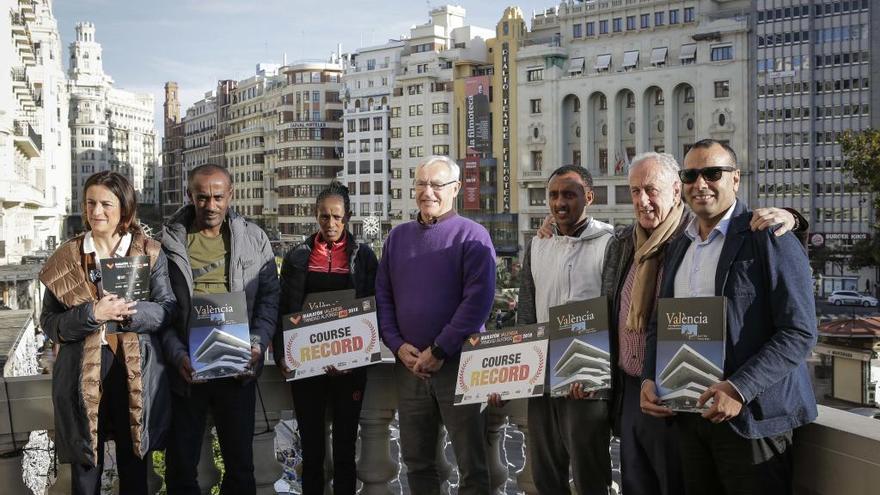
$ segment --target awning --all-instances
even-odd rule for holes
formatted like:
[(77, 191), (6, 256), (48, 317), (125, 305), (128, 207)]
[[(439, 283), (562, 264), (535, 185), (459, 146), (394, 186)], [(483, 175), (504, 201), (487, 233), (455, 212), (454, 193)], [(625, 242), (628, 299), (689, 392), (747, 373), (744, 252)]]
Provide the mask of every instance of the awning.
[(610, 66), (611, 62), (611, 54), (605, 54), (601, 55), (598, 55), (594, 69), (599, 70), (608, 70)]
[(571, 58), (568, 73), (581, 73), (584, 71), (585, 61), (586, 60), (582, 57)]
[(660, 47), (652, 49), (650, 64), (654, 65), (666, 63), (666, 60), (668, 51), (668, 47)]
[(624, 52), (623, 67), (624, 69), (633, 68), (637, 66), (639, 57), (639, 51), (635, 50), (636, 51), (630, 51)]
[(680, 60), (690, 60), (695, 59), (696, 53), (696, 48), (697, 48), (696, 44), (686, 44), (681, 46), (680, 56)]

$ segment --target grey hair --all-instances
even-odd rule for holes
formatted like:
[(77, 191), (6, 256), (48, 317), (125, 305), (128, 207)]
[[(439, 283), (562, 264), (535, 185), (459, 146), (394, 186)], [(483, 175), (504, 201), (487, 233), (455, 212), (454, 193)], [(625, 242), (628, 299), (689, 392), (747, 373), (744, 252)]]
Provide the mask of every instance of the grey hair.
[(450, 173), (455, 180), (460, 180), (460, 167), (454, 160), (447, 156), (437, 155), (430, 155), (419, 163), (416, 168), (416, 175), (421, 168), (437, 162), (441, 162), (446, 165)]
[(634, 157), (629, 168), (629, 176), (631, 176), (634, 170), (639, 166), (648, 161), (653, 161), (660, 164), (663, 176), (672, 184), (680, 181), (678, 174), (680, 167), (674, 157), (670, 154), (666, 153), (648, 152), (644, 152)]

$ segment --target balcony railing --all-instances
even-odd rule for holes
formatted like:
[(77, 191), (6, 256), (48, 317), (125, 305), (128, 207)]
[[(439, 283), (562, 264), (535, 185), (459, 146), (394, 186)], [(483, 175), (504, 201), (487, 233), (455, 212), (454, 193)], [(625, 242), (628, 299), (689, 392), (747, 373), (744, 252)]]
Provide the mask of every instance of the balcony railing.
[[(795, 434), (795, 493), (810, 495), (863, 495), (874, 494), (880, 483), (880, 423), (876, 420), (820, 406), (820, 416), (816, 422), (801, 429)], [(0, 398), (0, 453), (0, 479), (4, 480), (4, 493), (10, 495), (31, 493), (22, 482), (22, 449), (32, 431), (51, 430), (53, 426), (53, 406), (51, 398), (51, 378), (48, 374), (2, 379), (5, 392)], [(363, 485), (362, 494), (391, 493), (391, 483), (401, 470), (391, 455), (390, 425), (395, 415), (396, 404), (390, 364), (371, 366), (360, 424), (360, 454), (357, 474)], [(502, 409), (489, 408), (490, 466), (492, 485), (498, 491), (505, 483), (517, 485), (518, 492), (535, 493), (527, 458), (521, 470), (511, 473), (501, 459), (502, 439), (517, 430), (522, 434), (523, 442), (528, 442), (527, 414), (524, 401), (511, 401)], [(259, 404), (255, 416), (257, 431), (265, 430), (267, 420), (272, 427), (283, 429), (280, 419), (291, 417), (292, 405), (288, 386), (274, 366), (268, 365), (259, 381), (266, 415)], [(274, 493), (273, 485), (282, 475), (282, 465), (278, 463), (273, 446), (275, 433), (271, 431), (254, 436), (255, 473), (259, 493)], [(219, 474), (213, 464), (208, 441), (199, 468), (199, 478), (206, 488), (219, 482)], [(66, 493), (70, 483), (69, 465), (60, 465), (56, 484), (48, 493)], [(33, 455), (43, 455), (43, 472), (50, 470), (51, 454), (29, 446), (23, 448), (28, 461), (33, 462)], [(156, 493), (161, 482), (157, 474), (151, 473), (151, 493)]]
[(41, 135), (37, 133), (27, 121), (19, 120), (15, 120), (14, 127), (15, 143), (25, 155), (32, 157), (39, 156), (42, 149), (42, 140)]

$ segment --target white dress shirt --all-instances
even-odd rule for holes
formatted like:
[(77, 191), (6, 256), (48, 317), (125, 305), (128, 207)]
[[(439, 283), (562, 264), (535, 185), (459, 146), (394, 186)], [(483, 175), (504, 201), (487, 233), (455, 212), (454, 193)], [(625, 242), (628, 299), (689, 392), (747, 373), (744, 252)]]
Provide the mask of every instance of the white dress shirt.
[(718, 262), (733, 212), (736, 205), (735, 201), (704, 241), (699, 234), (699, 219), (695, 216), (687, 226), (685, 234), (692, 240), (675, 275), (674, 288), (674, 297), (708, 297), (715, 296), (715, 278)]

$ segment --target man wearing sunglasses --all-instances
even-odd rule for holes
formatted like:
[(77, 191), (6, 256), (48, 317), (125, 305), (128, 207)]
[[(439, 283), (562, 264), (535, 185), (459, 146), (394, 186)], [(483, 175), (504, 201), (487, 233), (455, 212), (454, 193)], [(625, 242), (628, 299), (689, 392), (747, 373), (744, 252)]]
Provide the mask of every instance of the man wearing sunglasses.
[(441, 424), (445, 425), (454, 450), (459, 474), (459, 495), (490, 493), (487, 458), (486, 423), (479, 404), (454, 406), (453, 401), (461, 347), (468, 335), (483, 331), (494, 300), (496, 268), (494, 248), (487, 230), (476, 222), (457, 215), (453, 208), (460, 186), (458, 165), (447, 156), (431, 156), (417, 166), (414, 187), (419, 214), (416, 220), (394, 227), (386, 239), (376, 278), (377, 315), (382, 339), (397, 357), (393, 378), (397, 389), (401, 450), (411, 494), (440, 495), (441, 482), (436, 461), (438, 434)]
[[(642, 414), (640, 407), (641, 378), (647, 325), (656, 308), (656, 295), (667, 245), (681, 233), (694, 216), (682, 202), (679, 166), (673, 156), (664, 153), (646, 152), (633, 158), (628, 175), (635, 222), (617, 231), (609, 244), (603, 275), (603, 290), (610, 302), (610, 319), (613, 391), (610, 409), (614, 433), (621, 438), (621, 472), (623, 493), (672, 495), (683, 493), (680, 457), (671, 421)], [(775, 226), (775, 235), (782, 235), (796, 225), (796, 212), (773, 208), (756, 210), (750, 227), (763, 230)]]
[[(684, 196), (695, 216), (681, 235), (668, 245), (658, 297), (686, 297), (725, 296), (727, 304), (724, 380), (709, 387), (699, 401), (710, 406), (702, 415), (683, 413), (676, 415), (677, 436), (682, 458), (685, 494), (791, 494), (792, 430), (813, 420), (818, 415), (805, 361), (817, 339), (811, 276), (805, 249), (793, 234), (778, 236), (766, 231), (751, 231), (752, 211), (736, 197), (740, 182), (735, 153), (725, 144), (708, 139), (697, 142), (685, 158), (684, 169), (679, 172)], [(656, 319), (647, 328), (641, 403), (642, 411), (656, 417), (671, 417), (673, 412), (659, 403), (654, 382), (656, 358)]]

